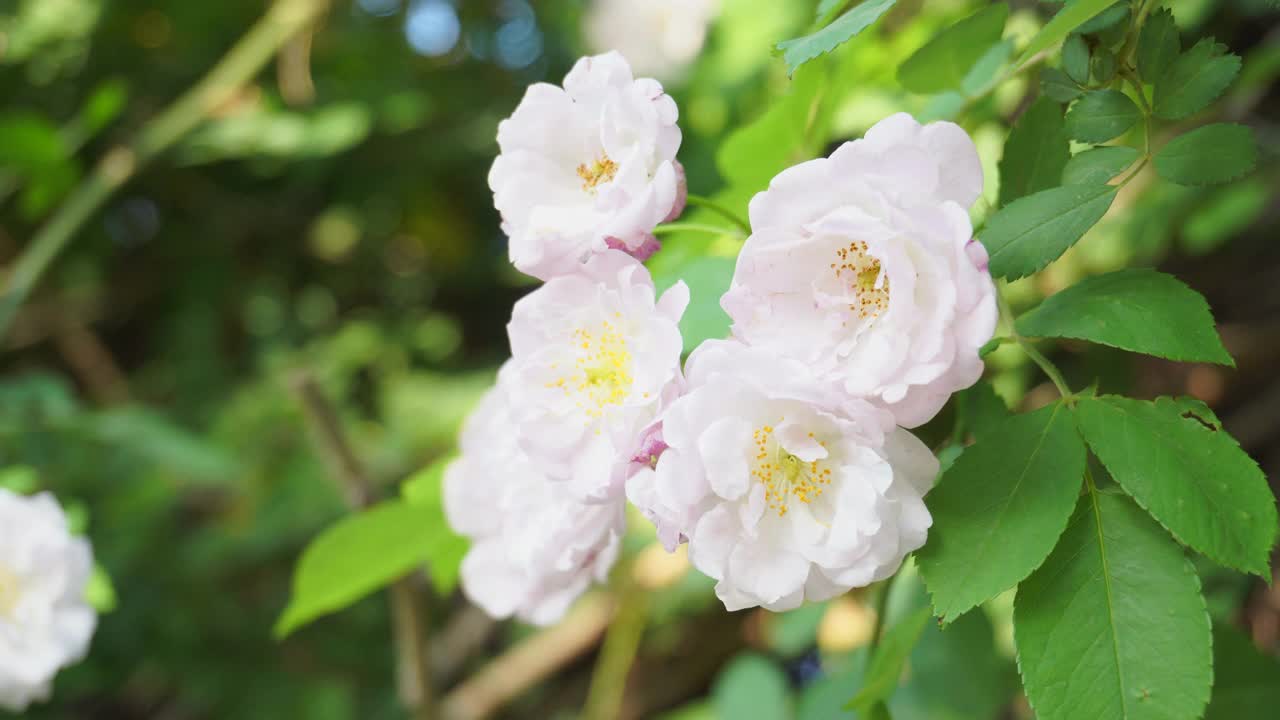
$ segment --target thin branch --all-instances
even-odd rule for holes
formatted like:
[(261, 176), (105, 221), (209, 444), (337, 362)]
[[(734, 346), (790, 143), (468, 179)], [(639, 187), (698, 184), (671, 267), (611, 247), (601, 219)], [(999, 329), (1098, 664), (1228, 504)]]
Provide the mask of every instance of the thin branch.
[(645, 627), (648, 623), (651, 594), (632, 578), (631, 565), (625, 565), (618, 570), (620, 606), (616, 617), (610, 626), (593, 673), (586, 703), (582, 716), (583, 720), (614, 720), (619, 716), (629, 675), (635, 661)]
[[(413, 576), (397, 580), (389, 589), (390, 608), (397, 658), (397, 684), (402, 703), (421, 720), (434, 719), (434, 698), (431, 674), (425, 592)], [(290, 378), (290, 387), (298, 399), (316, 446), (324, 458), (332, 476), (340, 485), (351, 507), (358, 510), (369, 506), (376, 500), (376, 492), (347, 438), (337, 413), (312, 375), (305, 371), (299, 371)]]
[(203, 79), (143, 127), (132, 143), (108, 150), (92, 173), (72, 192), (56, 212), (36, 234), (11, 269), (0, 296), (0, 339), (5, 336), (18, 308), (26, 299), (57, 256), (63, 251), (78, 231), (106, 202), (116, 191), (134, 177), (140, 169), (205, 120), (211, 112), (235, 96), (290, 39), (307, 27), (327, 8), (329, 0), (277, 0), (270, 9), (210, 71)]
[(751, 228), (748, 222), (733, 211), (716, 201), (709, 198), (693, 194), (689, 194), (686, 201), (688, 205), (702, 207), (718, 214), (727, 219), (731, 222), (745, 234), (749, 235), (751, 232)]
[(487, 717), (532, 686), (551, 675), (595, 646), (614, 616), (614, 601), (608, 594), (598, 593), (585, 596), (564, 621), (526, 639), (489, 663), (443, 698), (441, 717), (447, 720), (476, 720)]

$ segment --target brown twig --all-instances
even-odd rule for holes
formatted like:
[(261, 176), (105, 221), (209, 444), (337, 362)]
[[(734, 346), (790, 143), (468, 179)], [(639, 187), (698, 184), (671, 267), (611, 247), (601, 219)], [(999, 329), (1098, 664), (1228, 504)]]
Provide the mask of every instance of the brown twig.
[[(415, 578), (411, 576), (396, 581), (389, 589), (391, 615), (397, 658), (397, 685), (402, 703), (421, 720), (436, 718), (431, 674), (425, 594)], [(351, 507), (358, 510), (369, 506), (376, 500), (376, 492), (348, 440), (335, 410), (312, 375), (305, 371), (298, 371), (290, 379), (290, 386), (299, 401), (316, 446), (324, 457), (332, 475), (339, 483)]]
[(442, 706), (444, 720), (477, 720), (485, 718), (532, 686), (595, 646), (614, 616), (615, 602), (609, 595), (598, 593), (585, 596), (564, 621), (525, 640), (492, 661), (445, 696)]

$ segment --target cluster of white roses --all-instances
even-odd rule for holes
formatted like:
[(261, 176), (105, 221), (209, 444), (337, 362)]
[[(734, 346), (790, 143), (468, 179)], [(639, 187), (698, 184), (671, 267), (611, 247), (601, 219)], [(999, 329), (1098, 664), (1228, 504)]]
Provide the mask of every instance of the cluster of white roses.
[(681, 368), (679, 323), (689, 292), (681, 282), (659, 297), (642, 261), (659, 248), (653, 228), (681, 214), (686, 196), (682, 169), (675, 157), (681, 138), (675, 105), (655, 80), (635, 79), (620, 54), (581, 58), (560, 87), (535, 84), (497, 134), (501, 152), (489, 176), (516, 267), (547, 282), (517, 303), (508, 327), (513, 357), (462, 432), (461, 455), (445, 473), (446, 510), (452, 526), (475, 542), (462, 567), (463, 590), (491, 615), (554, 622), (593, 581), (601, 581), (617, 558), (628, 499), (653, 522), (668, 551), (687, 542), (692, 565), (717, 580), (716, 592), (729, 610), (758, 606), (782, 611), (887, 577), (923, 542), (932, 520), (922, 500), (939, 469), (933, 454), (908, 430), (932, 419), (953, 392), (975, 383), (983, 369), (977, 350), (992, 336), (996, 320), (994, 292), (982, 246), (973, 240), (967, 210), (982, 190), (982, 173), (972, 141), (953, 123), (918, 124), (906, 114), (894, 115), (830, 155), (783, 171), (749, 205), (752, 233), (741, 250), (732, 286), (720, 302), (733, 321), (731, 339), (704, 342)]
[(0, 488), (0, 708), (15, 712), (23, 711), (32, 701), (48, 699), (54, 675), (62, 668), (79, 661), (85, 655), (96, 624), (96, 614), (84, 597), (93, 568), (92, 555), (88, 541), (72, 536), (62, 509), (49, 493), (28, 497)]

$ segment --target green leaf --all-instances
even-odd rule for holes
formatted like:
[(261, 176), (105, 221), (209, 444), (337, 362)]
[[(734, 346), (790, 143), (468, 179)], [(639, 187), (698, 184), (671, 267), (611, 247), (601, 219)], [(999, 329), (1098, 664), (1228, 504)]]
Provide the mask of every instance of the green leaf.
[(864, 0), (823, 28), (811, 34), (779, 43), (776, 48), (782, 55), (790, 71), (794, 73), (801, 65), (832, 50), (852, 38), (875, 22), (895, 4), (896, 0)]
[(864, 676), (863, 683), (856, 695), (850, 700), (846, 708), (855, 710), (865, 717), (873, 712), (873, 707), (888, 700), (898, 686), (905, 663), (931, 616), (928, 607), (922, 607), (901, 620), (886, 631)]
[(1000, 40), (1009, 10), (1003, 2), (988, 6), (943, 30), (909, 57), (898, 68), (897, 79), (903, 87), (915, 93), (932, 94), (961, 87), (968, 72), (990, 47)]
[(88, 134), (93, 134), (105, 127), (117, 117), (126, 105), (128, 96), (127, 89), (123, 81), (116, 79), (111, 79), (103, 82), (96, 87), (80, 111), (80, 121)]
[(1062, 58), (1062, 69), (1072, 80), (1082, 84), (1089, 81), (1090, 52), (1087, 44), (1082, 36), (1078, 34), (1072, 34), (1064, 41), (1061, 52)]
[(679, 268), (676, 273), (654, 277), (656, 286), (663, 292), (678, 280), (682, 280), (688, 285), (690, 292), (690, 303), (680, 321), (680, 326), (685, 352), (690, 352), (707, 339), (723, 338), (728, 335), (731, 321), (720, 305), (719, 299), (729, 289), (735, 270), (735, 259), (728, 257), (714, 255), (695, 259)]
[(990, 383), (986, 381), (980, 381), (969, 388), (957, 394), (957, 409), (961, 416), (965, 428), (979, 441), (998, 431), (1000, 424), (1010, 418), (1011, 414), (1005, 401), (998, 396)]
[(714, 707), (719, 718), (750, 718), (762, 720), (790, 720), (792, 714), (788, 681), (785, 673), (778, 665), (761, 655), (748, 653), (739, 655), (733, 659), (715, 680), (711, 692)]
[(821, 20), (830, 13), (836, 11), (838, 6), (842, 4), (846, 0), (821, 0), (818, 5), (815, 11), (815, 20)]
[[(1075, 31), (1081, 34), (1086, 35), (1098, 33), (1114, 25), (1128, 16), (1129, 10), (1127, 0), (1113, 0), (1113, 4), (1094, 17), (1080, 25)], [(1071, 4), (1073, 0), (1068, 0), (1067, 5)]]
[(1061, 103), (1070, 102), (1082, 94), (1083, 90), (1062, 71), (1055, 68), (1045, 68), (1041, 73), (1042, 92), (1048, 97)]
[(1226, 183), (1246, 175), (1256, 167), (1257, 149), (1252, 130), (1246, 126), (1228, 123), (1217, 123), (1199, 127), (1171, 140), (1154, 155), (1154, 164), (1158, 174), (1163, 178), (1182, 185), (1202, 185)]
[(1066, 116), (1065, 127), (1069, 136), (1082, 142), (1095, 143), (1107, 141), (1125, 132), (1141, 118), (1141, 112), (1133, 100), (1119, 90), (1110, 90), (1090, 91), (1072, 105)]
[(1248, 637), (1231, 626), (1214, 627), (1213, 644), (1215, 679), (1211, 700), (1203, 720), (1273, 720), (1276, 708), (1280, 708), (1280, 661), (1259, 652)]
[(982, 54), (965, 75), (960, 85), (960, 95), (972, 98), (984, 94), (997, 79), (999, 70), (1007, 63), (1012, 54), (1013, 44), (1011, 40), (1004, 40), (992, 45)]
[(1196, 574), (1180, 549), (1141, 509), (1122, 496), (1090, 491), (1081, 501), (1060, 541), (1044, 565), (1020, 585), (1015, 599), (1014, 630), (1019, 664), (1028, 698), (1038, 720), (1164, 720), (1199, 717), (1209, 697), (1212, 678), (1209, 618)]
[(1137, 69), (1146, 82), (1152, 84), (1170, 68), (1180, 52), (1180, 42), (1176, 25), (1171, 11), (1167, 8), (1161, 8), (1150, 15), (1143, 26), (1137, 49)]
[(1225, 53), (1225, 46), (1215, 43), (1212, 38), (1205, 38), (1175, 60), (1168, 70), (1156, 81), (1154, 89), (1154, 115), (1159, 118), (1169, 120), (1181, 119), (1204, 108), (1221, 95), (1239, 72), (1241, 65), (1240, 56)]
[(1000, 711), (1014, 693), (1017, 677), (1013, 662), (996, 649), (992, 624), (984, 611), (969, 612), (944, 628), (929, 622), (909, 657), (909, 677), (888, 703), (894, 720), (989, 720), (1000, 716)]
[(1117, 69), (1117, 58), (1108, 48), (1100, 47), (1094, 52), (1091, 63), (1091, 71), (1094, 82), (1100, 84), (1109, 83), (1115, 76)]
[(99, 615), (110, 613), (116, 609), (118, 602), (116, 591), (109, 575), (102, 565), (95, 563), (93, 570), (85, 589), (85, 600)]
[(1275, 499), (1260, 468), (1211, 417), (1205, 419), (1195, 406), (1164, 398), (1152, 402), (1113, 396), (1080, 399), (1076, 412), (1080, 428), (1094, 452), (1118, 483), (1181, 542), (1219, 563), (1270, 578), (1269, 557), (1277, 536), (1277, 513)]
[(1062, 107), (1048, 98), (1039, 98), (1022, 116), (1007, 138), (999, 165), (1000, 190), (999, 201), (1002, 207), (1017, 199), (1058, 185), (1069, 157), (1069, 143), (1065, 134)]
[(1068, 185), (1105, 184), (1129, 167), (1139, 158), (1140, 152), (1135, 148), (1124, 146), (1104, 146), (1090, 149), (1074, 155), (1067, 162), (1062, 173), (1061, 184)]
[(295, 570), (291, 601), (274, 627), (276, 636), (282, 638), (311, 621), (345, 607), (406, 574), (427, 559), (443, 527), (433, 524), (434, 518), (430, 509), (418, 504), (392, 501), (384, 503), (341, 520), (314, 539), (304, 552)]
[(1028, 44), (1019, 58), (1016, 66), (1022, 66), (1033, 57), (1063, 39), (1074, 30), (1115, 3), (1115, 0), (1077, 0), (1076, 2), (1068, 4), (1053, 17)]
[(450, 455), (439, 459), (405, 480), (401, 488), (402, 496), (406, 501), (420, 506), (431, 515), (429, 522), (431, 526), (441, 528), (431, 547), (427, 558), (428, 572), (433, 585), (439, 594), (448, 595), (457, 587), (462, 561), (470, 545), (466, 538), (453, 533), (449, 526), (444, 512), (443, 483), (445, 471), (456, 456)]
[(926, 545), (917, 554), (917, 562), (937, 615), (946, 622), (1017, 584), (1045, 560), (1071, 514), (1085, 468), (1085, 447), (1074, 427), (1069, 410), (1059, 402), (1031, 413), (1009, 418), (965, 450), (932, 491), (927, 500), (934, 522)]
[(16, 494), (23, 495), (34, 494), (39, 488), (39, 479), (35, 469), (25, 465), (15, 465), (6, 467), (0, 467), (0, 487)]
[(825, 89), (829, 80), (829, 73), (824, 64), (804, 68), (794, 76), (785, 94), (775, 100), (766, 111), (727, 136), (716, 153), (716, 167), (729, 185), (749, 191), (744, 194), (743, 210), (752, 194), (765, 189), (772, 178), (787, 167), (812, 158), (820, 151), (825, 132), (821, 126), (825, 119), (820, 111)]
[(990, 269), (993, 275), (1012, 280), (1023, 277), (1041, 269), (1060, 256), (1106, 214), (1116, 192), (1116, 187), (1105, 185), (1069, 185), (1039, 192), (1012, 202), (994, 215), (979, 236), (990, 255)]
[(1086, 279), (1051, 296), (1016, 321), (1018, 332), (1026, 336), (1073, 338), (1180, 361), (1234, 364), (1219, 338), (1207, 303), (1202, 296), (1172, 276), (1149, 269), (1126, 269)]
[(827, 609), (827, 602), (814, 602), (786, 612), (770, 614), (764, 627), (765, 642), (769, 650), (783, 657), (794, 658), (814, 647), (819, 627)]

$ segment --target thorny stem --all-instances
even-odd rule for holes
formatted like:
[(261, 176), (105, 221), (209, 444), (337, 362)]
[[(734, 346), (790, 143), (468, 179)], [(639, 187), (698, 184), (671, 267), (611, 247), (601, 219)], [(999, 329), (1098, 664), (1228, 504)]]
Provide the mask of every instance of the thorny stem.
[(749, 235), (751, 232), (750, 224), (733, 211), (721, 204), (709, 198), (699, 195), (689, 194), (687, 197), (687, 204), (705, 208), (714, 212), (729, 220), (744, 233)]
[(316, 20), (328, 8), (329, 0), (277, 0), (268, 11), (207, 74), (204, 78), (143, 127), (132, 142), (109, 150), (88, 177), (76, 188), (44, 226), (39, 230), (13, 265), (0, 294), (0, 339), (5, 335), (17, 311), (55, 259), (66, 247), (82, 225), (90, 219), (116, 191), (134, 177), (141, 168), (202, 122), (213, 111), (234, 97), (276, 53), (285, 43)]

